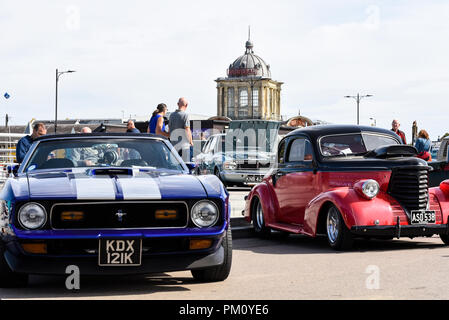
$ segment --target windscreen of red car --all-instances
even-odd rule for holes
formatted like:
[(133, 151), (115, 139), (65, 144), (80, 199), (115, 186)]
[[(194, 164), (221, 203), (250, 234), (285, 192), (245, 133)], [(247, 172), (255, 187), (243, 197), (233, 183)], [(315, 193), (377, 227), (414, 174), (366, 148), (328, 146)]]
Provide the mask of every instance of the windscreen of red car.
[(366, 133), (354, 133), (352, 134), (341, 134), (322, 137), (319, 142), (321, 154), (325, 157), (342, 157), (362, 155), (369, 151), (376, 149), (376, 148), (388, 145), (396, 145), (400, 143), (395, 139), (386, 135)]

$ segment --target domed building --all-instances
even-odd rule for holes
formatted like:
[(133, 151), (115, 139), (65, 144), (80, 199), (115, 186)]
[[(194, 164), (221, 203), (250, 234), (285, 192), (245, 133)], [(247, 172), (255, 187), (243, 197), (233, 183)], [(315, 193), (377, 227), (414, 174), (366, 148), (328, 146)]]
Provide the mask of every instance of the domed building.
[(225, 116), (233, 120), (242, 119), (251, 119), (280, 120), (280, 94), (282, 82), (278, 82), (271, 79), (271, 74), (270, 65), (265, 62), (262, 58), (254, 54), (253, 48), (253, 44), (249, 39), (246, 43), (246, 50), (244, 54), (236, 59), (229, 67), (226, 78), (219, 78), (215, 80), (217, 83), (217, 116)]

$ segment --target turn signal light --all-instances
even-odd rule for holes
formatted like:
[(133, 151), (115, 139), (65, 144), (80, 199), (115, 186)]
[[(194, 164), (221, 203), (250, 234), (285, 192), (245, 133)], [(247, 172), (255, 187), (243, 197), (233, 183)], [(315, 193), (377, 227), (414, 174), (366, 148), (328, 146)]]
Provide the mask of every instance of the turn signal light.
[(21, 245), (23, 246), (22, 247), (25, 252), (33, 254), (47, 254), (47, 244), (45, 243), (25, 243)]
[(84, 212), (78, 211), (63, 211), (61, 215), (61, 220), (64, 221), (80, 221), (84, 219)]
[(440, 183), (440, 189), (447, 195), (449, 195), (449, 180), (445, 180)]
[(172, 220), (177, 219), (178, 215), (176, 210), (156, 210), (155, 214), (155, 218), (159, 220)]
[(203, 239), (199, 240), (190, 240), (190, 250), (206, 249), (211, 247), (212, 243), (212, 240), (208, 239)]

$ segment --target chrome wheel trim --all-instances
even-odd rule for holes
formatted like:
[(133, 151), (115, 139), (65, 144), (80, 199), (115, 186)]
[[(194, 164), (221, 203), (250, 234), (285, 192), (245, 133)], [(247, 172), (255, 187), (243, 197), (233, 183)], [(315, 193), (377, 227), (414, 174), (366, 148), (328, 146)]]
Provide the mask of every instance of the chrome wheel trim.
[(338, 210), (334, 207), (333, 207), (328, 211), (327, 222), (327, 234), (328, 238), (331, 243), (335, 243), (337, 240), (339, 236), (340, 219)]
[(263, 211), (260, 201), (257, 202), (256, 215), (256, 219), (257, 227), (260, 231), (264, 226), (264, 222)]

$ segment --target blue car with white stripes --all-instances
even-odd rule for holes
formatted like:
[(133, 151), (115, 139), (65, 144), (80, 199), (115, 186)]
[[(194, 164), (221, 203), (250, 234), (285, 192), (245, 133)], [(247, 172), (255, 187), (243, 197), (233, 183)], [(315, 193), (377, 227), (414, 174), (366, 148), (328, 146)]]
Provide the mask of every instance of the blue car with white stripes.
[(168, 140), (162, 137), (148, 134), (94, 133), (82, 134), (43, 136), (35, 140), (22, 164), (9, 168), (10, 176), (0, 193), (0, 287), (26, 286), (30, 274), (64, 275), (68, 266), (78, 266), (81, 275), (122, 275), (191, 270), (193, 277), (199, 281), (223, 281), (229, 276), (232, 260), (232, 239), (230, 225), (230, 212), (229, 195), (220, 180), (213, 175), (203, 176), (192, 175), (194, 164), (183, 162)]

